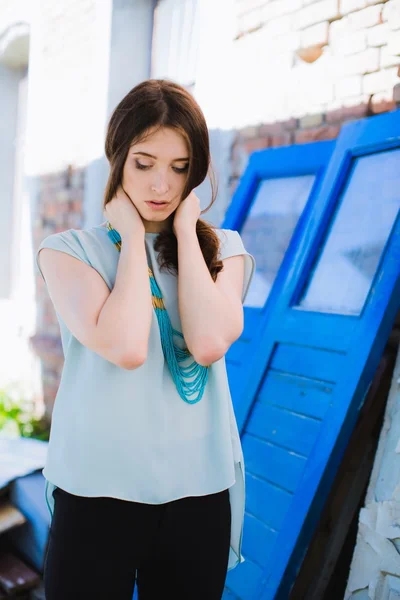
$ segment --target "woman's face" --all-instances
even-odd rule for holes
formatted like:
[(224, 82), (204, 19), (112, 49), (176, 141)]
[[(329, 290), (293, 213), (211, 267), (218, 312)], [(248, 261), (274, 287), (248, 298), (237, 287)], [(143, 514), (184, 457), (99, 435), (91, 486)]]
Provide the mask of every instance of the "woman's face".
[(133, 144), (130, 148), (124, 165), (122, 183), (123, 187), (143, 219), (146, 231), (158, 232), (171, 227), (172, 214), (180, 204), (181, 198), (186, 182), (189, 163), (189, 153), (186, 141), (182, 135), (172, 128), (162, 127), (149, 135), (141, 142)]

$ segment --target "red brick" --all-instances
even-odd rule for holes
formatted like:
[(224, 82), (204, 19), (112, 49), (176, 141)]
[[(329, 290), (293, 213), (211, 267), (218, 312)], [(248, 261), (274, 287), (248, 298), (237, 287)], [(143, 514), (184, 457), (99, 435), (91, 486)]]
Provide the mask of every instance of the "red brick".
[(285, 132), (280, 135), (276, 135), (272, 136), (270, 142), (270, 146), (273, 147), (286, 146), (291, 144), (292, 142), (292, 134), (289, 132)]
[(253, 138), (258, 136), (259, 132), (259, 128), (255, 126), (249, 126), (240, 130), (238, 134), (239, 139), (245, 140), (249, 139), (253, 139)]
[(73, 200), (70, 205), (70, 210), (73, 212), (77, 212), (81, 213), (82, 211), (82, 205), (81, 201)]
[(297, 129), (299, 124), (297, 118), (291, 118), (291, 119), (274, 123), (270, 123), (264, 124), (259, 127), (259, 137), (271, 136), (270, 137), (283, 135), (284, 137), (286, 132), (290, 132)]
[(322, 124), (323, 120), (323, 116), (320, 114), (308, 114), (301, 118), (300, 117), (299, 124), (300, 128), (303, 129), (310, 128), (314, 128)]
[(259, 132), (260, 136), (268, 136), (277, 135), (281, 134), (284, 130), (284, 127), (282, 122), (276, 122), (278, 123), (273, 123), (261, 125), (259, 128)]
[(243, 145), (247, 153), (249, 154), (257, 150), (263, 149), (269, 147), (269, 138), (267, 137), (263, 137), (261, 138), (257, 138), (250, 140), (246, 141)]
[(393, 89), (393, 98), (395, 103), (400, 104), (400, 83), (396, 85), (395, 85)]
[(338, 136), (340, 129), (340, 125), (330, 125), (312, 129), (301, 130), (295, 133), (295, 143), (301, 144), (315, 141), (324, 140), (334, 139)]
[(367, 112), (367, 104), (361, 103), (353, 106), (344, 106), (340, 108), (333, 111), (328, 112), (325, 117), (326, 122), (330, 124), (335, 123), (342, 123), (348, 120), (362, 118), (366, 116)]
[(378, 93), (373, 95), (371, 99), (371, 109), (373, 113), (377, 114), (381, 113), (388, 112), (396, 108), (396, 103), (394, 100), (392, 91), (387, 93)]
[(298, 128), (298, 121), (296, 118), (292, 118), (288, 120), (281, 123), (283, 124), (285, 130), (290, 131), (292, 131)]

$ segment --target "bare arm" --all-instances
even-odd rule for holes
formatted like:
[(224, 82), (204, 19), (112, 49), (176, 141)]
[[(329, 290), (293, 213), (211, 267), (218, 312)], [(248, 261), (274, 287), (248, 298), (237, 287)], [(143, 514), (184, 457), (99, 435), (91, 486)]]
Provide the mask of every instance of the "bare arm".
[(244, 274), (244, 261), (243, 256), (231, 257), (223, 261), (224, 270), (219, 273), (216, 282), (213, 281), (203, 257), (195, 232), (189, 230), (178, 233), (178, 260), (179, 268), (178, 283), (179, 307), (182, 326), (185, 341), (194, 358), (199, 364), (208, 365), (224, 356), (232, 343), (239, 337), (243, 330), (243, 310), (241, 298)]
[(50, 297), (56, 310), (72, 333), (80, 342), (106, 359), (122, 368), (133, 369), (141, 365), (146, 360), (152, 315), (152, 306), (144, 239), (141, 235), (123, 241), (115, 284), (111, 293), (105, 282), (96, 270), (79, 260), (63, 252), (47, 248), (42, 249), (39, 255), (41, 268), (45, 278)]

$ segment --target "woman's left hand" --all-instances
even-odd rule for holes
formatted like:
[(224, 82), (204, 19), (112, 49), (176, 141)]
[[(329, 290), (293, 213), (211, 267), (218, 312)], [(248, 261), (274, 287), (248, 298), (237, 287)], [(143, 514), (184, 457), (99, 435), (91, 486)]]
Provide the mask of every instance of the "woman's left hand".
[(196, 230), (196, 225), (201, 213), (200, 202), (196, 194), (192, 191), (187, 198), (182, 201), (176, 210), (174, 215), (173, 228), (174, 233), (177, 237), (180, 231)]

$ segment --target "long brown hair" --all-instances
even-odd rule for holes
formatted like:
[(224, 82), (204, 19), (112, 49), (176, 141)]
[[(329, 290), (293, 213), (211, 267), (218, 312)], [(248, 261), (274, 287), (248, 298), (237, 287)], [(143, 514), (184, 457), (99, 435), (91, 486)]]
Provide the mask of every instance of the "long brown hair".
[[(187, 143), (189, 151), (189, 167), (185, 187), (181, 197), (183, 201), (209, 174), (211, 185), (212, 196), (210, 205), (202, 212), (206, 212), (214, 203), (216, 196), (216, 187), (210, 159), (209, 134), (204, 116), (199, 106), (191, 94), (183, 87), (171, 81), (151, 79), (136, 85), (119, 103), (112, 114), (108, 126), (105, 145), (105, 152), (110, 165), (110, 172), (105, 191), (103, 207), (112, 200), (122, 182), (123, 169), (130, 146), (147, 136), (149, 131), (163, 126), (173, 128), (183, 135)], [(202, 219), (197, 220), (196, 231), (203, 256), (214, 282), (219, 272), (224, 267), (219, 259), (219, 240), (214, 227)], [(177, 240), (172, 230), (160, 232), (156, 240), (155, 248), (159, 253), (159, 267), (178, 273), (178, 263)]]

